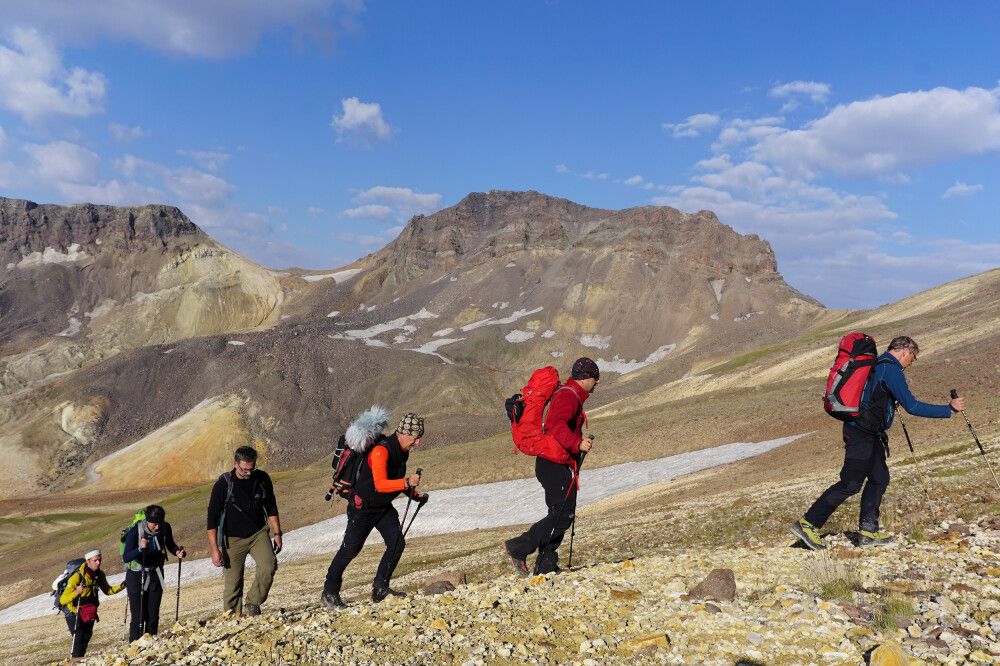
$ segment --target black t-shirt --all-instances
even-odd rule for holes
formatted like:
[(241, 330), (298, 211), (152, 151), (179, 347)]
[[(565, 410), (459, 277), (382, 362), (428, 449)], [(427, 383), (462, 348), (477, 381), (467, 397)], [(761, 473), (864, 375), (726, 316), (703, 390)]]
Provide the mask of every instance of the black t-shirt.
[(233, 481), (233, 494), (226, 512), (224, 532), (227, 536), (242, 538), (250, 537), (264, 527), (269, 516), (278, 516), (278, 510), (272, 482), (267, 472), (255, 470), (247, 480), (239, 479), (233, 470), (219, 477), (212, 490), (207, 513), (207, 529), (217, 529), (219, 518), (226, 502), (229, 485), (226, 477), (230, 474)]

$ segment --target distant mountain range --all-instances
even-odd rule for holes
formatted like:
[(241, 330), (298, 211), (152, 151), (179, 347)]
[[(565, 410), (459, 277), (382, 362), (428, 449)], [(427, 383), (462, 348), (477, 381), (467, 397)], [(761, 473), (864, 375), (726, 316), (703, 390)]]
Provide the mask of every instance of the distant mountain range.
[[(271, 469), (294, 468), (323, 458), (351, 416), (372, 403), (427, 413), (439, 442), (472, 440), (503, 431), (502, 399), (521, 386), (532, 368), (552, 362), (563, 372), (577, 355), (590, 355), (603, 367), (602, 390), (594, 406), (657, 405), (676, 398), (669, 386), (699, 392), (689, 379), (751, 350), (782, 344), (843, 317), (790, 287), (780, 276), (770, 244), (754, 236), (739, 235), (706, 210), (690, 215), (665, 206), (603, 211), (534, 192), (473, 192), (453, 207), (411, 219), (395, 241), (351, 265), (328, 271), (268, 270), (219, 245), (174, 207), (53, 206), (0, 198), (0, 451), (12, 464), (0, 472), (0, 497), (24, 496), (84, 484), (96, 490), (185, 485), (214, 477), (242, 442), (260, 447)], [(157, 475), (139, 473), (157, 460)]]

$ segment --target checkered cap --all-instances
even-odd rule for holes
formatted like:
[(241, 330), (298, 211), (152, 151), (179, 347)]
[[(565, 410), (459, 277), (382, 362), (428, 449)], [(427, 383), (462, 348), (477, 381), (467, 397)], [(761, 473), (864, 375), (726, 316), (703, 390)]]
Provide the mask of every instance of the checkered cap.
[(395, 432), (409, 435), (420, 438), (424, 433), (424, 418), (412, 413), (407, 413), (400, 421), (400, 422)]

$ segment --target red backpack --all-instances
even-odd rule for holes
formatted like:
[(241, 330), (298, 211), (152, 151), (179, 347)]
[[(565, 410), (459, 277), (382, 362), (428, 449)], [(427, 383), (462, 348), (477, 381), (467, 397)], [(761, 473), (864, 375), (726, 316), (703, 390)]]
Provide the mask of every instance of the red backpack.
[(829, 372), (826, 391), (823, 397), (825, 411), (835, 418), (842, 421), (853, 421), (860, 413), (863, 393), (869, 377), (877, 361), (877, 351), (874, 339), (863, 333), (855, 332), (847, 335), (841, 339), (835, 361)]
[(543, 417), (546, 406), (560, 386), (558, 371), (552, 365), (534, 370), (529, 380), (520, 393), (515, 394), (505, 401), (505, 410), (511, 422), (512, 436), (515, 446), (515, 454), (519, 451), (531, 456), (541, 456), (554, 462), (568, 465), (571, 459), (568, 453), (553, 437), (544, 432)]

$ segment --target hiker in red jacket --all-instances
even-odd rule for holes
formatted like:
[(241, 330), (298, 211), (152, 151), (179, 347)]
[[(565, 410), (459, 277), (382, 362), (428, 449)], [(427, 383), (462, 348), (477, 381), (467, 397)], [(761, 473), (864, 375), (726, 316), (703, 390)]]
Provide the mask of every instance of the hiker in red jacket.
[(598, 383), (600, 374), (597, 364), (589, 358), (581, 357), (574, 363), (570, 379), (552, 395), (545, 421), (545, 433), (551, 435), (562, 449), (556, 450), (542, 450), (537, 456), (535, 469), (536, 477), (543, 488), (548, 509), (547, 515), (533, 525), (523, 534), (505, 542), (505, 548), (518, 574), (525, 576), (530, 575), (525, 559), (537, 551), (534, 574), (559, 572), (557, 549), (575, 516), (578, 482), (577, 470), (582, 453), (589, 451), (592, 445), (592, 437), (583, 438), (582, 432), (587, 419), (583, 404)]

